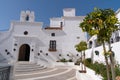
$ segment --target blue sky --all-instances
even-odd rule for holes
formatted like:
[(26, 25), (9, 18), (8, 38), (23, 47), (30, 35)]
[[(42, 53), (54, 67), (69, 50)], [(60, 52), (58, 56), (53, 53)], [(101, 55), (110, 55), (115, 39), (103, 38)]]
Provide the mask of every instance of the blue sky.
[(35, 18), (35, 20), (40, 22), (44, 22), (44, 26), (47, 25), (49, 25), (49, 18), (54, 17), (61, 17), (62, 15), (62, 10), (65, 8), (75, 8), (76, 10), (76, 15), (78, 16), (85, 15), (93, 10), (94, 7), (103, 8), (112, 8), (115, 12), (119, 7), (120, 9), (120, 0), (0, 0), (0, 30), (5, 30), (9, 28), (10, 26), (10, 22), (14, 20), (19, 20), (20, 16), (20, 12), (23, 10), (27, 10), (34, 11), (35, 13), (36, 20)]

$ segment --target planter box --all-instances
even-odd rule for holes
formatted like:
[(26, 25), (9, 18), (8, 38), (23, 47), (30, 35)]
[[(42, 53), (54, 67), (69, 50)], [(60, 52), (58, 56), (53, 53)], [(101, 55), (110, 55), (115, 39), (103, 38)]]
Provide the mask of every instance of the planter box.
[(59, 66), (74, 66), (74, 62), (58, 62), (54, 65)]
[(88, 71), (84, 70), (79, 70), (80, 73), (86, 73)]

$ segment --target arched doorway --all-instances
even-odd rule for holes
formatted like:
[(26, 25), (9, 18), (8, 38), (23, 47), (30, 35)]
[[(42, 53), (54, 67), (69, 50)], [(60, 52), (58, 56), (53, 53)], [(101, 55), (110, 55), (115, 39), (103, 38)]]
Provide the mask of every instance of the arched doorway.
[(24, 44), (20, 46), (19, 53), (18, 61), (29, 61), (30, 53), (30, 46), (28, 44)]

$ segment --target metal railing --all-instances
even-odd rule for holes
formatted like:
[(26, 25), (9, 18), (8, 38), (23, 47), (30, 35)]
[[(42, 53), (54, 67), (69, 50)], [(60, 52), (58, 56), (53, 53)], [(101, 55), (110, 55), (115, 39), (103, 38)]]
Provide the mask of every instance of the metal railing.
[(0, 80), (9, 80), (10, 74), (10, 70), (11, 66), (7, 66), (5, 67), (0, 67)]

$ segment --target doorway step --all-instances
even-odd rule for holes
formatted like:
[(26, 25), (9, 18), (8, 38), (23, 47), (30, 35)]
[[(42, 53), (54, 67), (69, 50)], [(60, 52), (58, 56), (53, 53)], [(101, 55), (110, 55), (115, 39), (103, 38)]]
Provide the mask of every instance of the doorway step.
[(32, 63), (24, 61), (19, 61), (21, 62), (17, 62), (15, 68), (15, 72), (18, 73), (30, 72), (44, 69), (47, 67), (40, 65), (35, 64), (37, 63)]

